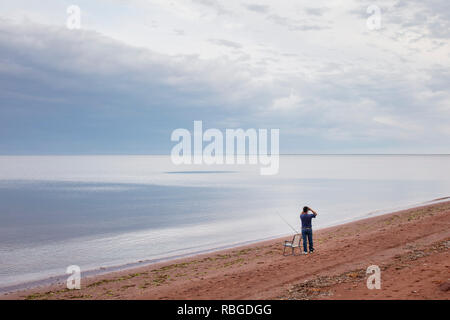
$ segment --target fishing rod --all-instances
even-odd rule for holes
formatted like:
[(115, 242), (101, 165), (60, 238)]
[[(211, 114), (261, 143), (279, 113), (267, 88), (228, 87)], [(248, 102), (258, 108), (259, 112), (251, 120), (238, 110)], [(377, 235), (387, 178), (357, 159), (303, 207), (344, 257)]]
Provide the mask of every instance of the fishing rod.
[(279, 217), (293, 230), (296, 234), (300, 234), (299, 233), (293, 226), (292, 228), (292, 225), (287, 222), (278, 212), (276, 212)]

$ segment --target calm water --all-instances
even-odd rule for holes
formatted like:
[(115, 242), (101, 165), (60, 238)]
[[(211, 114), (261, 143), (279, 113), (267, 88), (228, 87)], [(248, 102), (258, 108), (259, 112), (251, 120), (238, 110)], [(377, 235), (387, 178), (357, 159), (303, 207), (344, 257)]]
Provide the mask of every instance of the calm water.
[(281, 156), (279, 174), (274, 176), (260, 176), (258, 166), (174, 166), (167, 156), (64, 156), (28, 157), (0, 157), (0, 288), (23, 282), (64, 274), (68, 265), (79, 265), (83, 271), (141, 261), (164, 258), (290, 234), (291, 230), (276, 213), (281, 215), (295, 227), (299, 228), (298, 213), (301, 206), (308, 205), (317, 210), (320, 216), (314, 221), (316, 227), (323, 227), (450, 195), (450, 156)]

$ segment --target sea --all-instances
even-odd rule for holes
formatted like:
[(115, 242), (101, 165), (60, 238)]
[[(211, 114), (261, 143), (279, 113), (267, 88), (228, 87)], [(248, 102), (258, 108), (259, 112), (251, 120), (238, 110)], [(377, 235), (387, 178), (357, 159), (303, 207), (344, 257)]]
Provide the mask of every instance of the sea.
[(280, 155), (278, 175), (261, 175), (259, 164), (221, 165), (175, 165), (169, 156), (156, 155), (142, 156), (0, 156), (0, 293), (65, 279), (67, 267), (74, 265), (79, 266), (84, 276), (177, 258), (289, 235), (300, 229), (299, 214), (304, 205), (312, 208), (319, 214), (313, 222), (313, 228), (318, 229), (427, 203), (450, 196), (450, 155)]

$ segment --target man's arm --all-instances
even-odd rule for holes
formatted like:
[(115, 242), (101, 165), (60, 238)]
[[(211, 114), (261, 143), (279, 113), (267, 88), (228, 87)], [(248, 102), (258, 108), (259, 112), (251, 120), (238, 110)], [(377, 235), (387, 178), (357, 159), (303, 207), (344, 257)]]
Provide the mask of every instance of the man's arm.
[(309, 208), (309, 209), (316, 217), (317, 214), (313, 209)]

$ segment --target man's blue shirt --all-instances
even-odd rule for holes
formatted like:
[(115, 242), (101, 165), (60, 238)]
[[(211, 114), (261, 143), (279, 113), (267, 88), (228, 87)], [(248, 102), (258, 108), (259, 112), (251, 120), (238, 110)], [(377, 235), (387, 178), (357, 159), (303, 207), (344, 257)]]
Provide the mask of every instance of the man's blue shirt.
[(312, 218), (314, 218), (317, 216), (313, 214), (302, 214), (304, 213), (300, 214), (301, 224), (302, 224), (302, 228), (312, 228), (311, 222)]

